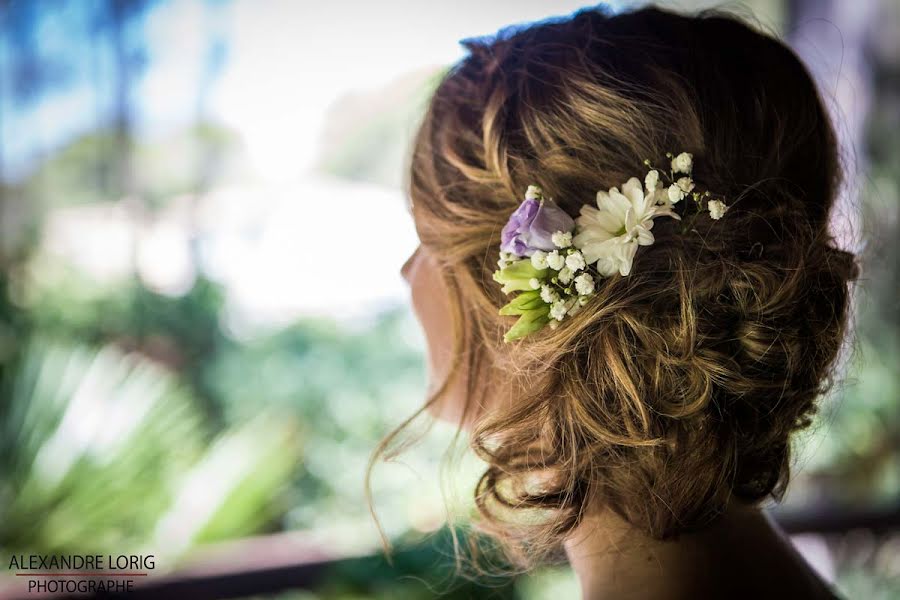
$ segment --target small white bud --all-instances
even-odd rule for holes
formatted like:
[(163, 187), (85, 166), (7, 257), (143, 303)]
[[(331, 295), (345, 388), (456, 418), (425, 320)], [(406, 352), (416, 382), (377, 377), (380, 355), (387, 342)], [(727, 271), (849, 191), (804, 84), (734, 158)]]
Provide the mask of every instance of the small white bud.
[(534, 290), (541, 288), (541, 282), (536, 278), (531, 278), (529, 281), (529, 286)]
[(526, 191), (525, 198), (527, 200), (539, 200), (543, 198), (542, 190), (539, 186), (533, 185), (529, 185)]

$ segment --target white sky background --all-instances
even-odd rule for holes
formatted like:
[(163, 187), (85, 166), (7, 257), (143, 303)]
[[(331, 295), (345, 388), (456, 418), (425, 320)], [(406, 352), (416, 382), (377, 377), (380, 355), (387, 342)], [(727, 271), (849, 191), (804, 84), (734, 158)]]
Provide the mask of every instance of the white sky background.
[(232, 30), (233, 57), (212, 107), (213, 113), (243, 134), (257, 169), (267, 178), (285, 180), (295, 175), (299, 166), (309, 166), (313, 161), (326, 108), (338, 97), (350, 91), (377, 88), (403, 74), (425, 66), (450, 64), (462, 56), (459, 39), (491, 33), (508, 24), (567, 14), (586, 4), (581, 1), (530, 0), (429, 2), (406, 0), (383, 2), (320, 2), (280, 0), (238, 0), (233, 7)]
[[(424, 67), (449, 65), (463, 56), (460, 39), (492, 33), (507, 25), (568, 14), (586, 4), (576, 1), (427, 2), (404, 0), (389, 2), (303, 2), (283, 0), (238, 0), (225, 8), (224, 23), (200, 0), (175, 1), (150, 15), (147, 40), (154, 51), (154, 65), (139, 89), (150, 134), (164, 131), (178, 114), (197, 103), (192, 95), (202, 74), (199, 61), (185, 58), (203, 56), (203, 31), (219, 26), (229, 41), (229, 55), (223, 70), (209, 92), (204, 113), (240, 133), (260, 182), (259, 190), (245, 190), (243, 199), (227, 203), (232, 206), (244, 204), (241, 219), (226, 218), (234, 211), (224, 208), (225, 217), (205, 248), (206, 269), (229, 289), (231, 326), (240, 331), (255, 324), (277, 325), (302, 315), (354, 320), (378, 307), (405, 301), (407, 291), (398, 269), (417, 241), (401, 193), (366, 185), (323, 181), (306, 174), (315, 162), (328, 107), (348, 92), (379, 89), (397, 77)], [(184, 271), (157, 264), (152, 270), (160, 289), (183, 289), (176, 279)], [(353, 282), (341, 282), (334, 264), (353, 264), (365, 253), (365, 268), (357, 271)], [(260, 221), (265, 222), (253, 240), (242, 234), (241, 223)], [(152, 256), (185, 256), (183, 251), (167, 252), (156, 243)], [(263, 203), (259, 195), (265, 193), (266, 215), (260, 216), (250, 205)], [(339, 240), (349, 238), (356, 242), (342, 247)]]
[(313, 163), (326, 110), (336, 99), (349, 92), (375, 89), (408, 72), (430, 66), (448, 65), (462, 57), (461, 38), (492, 33), (506, 25), (565, 15), (591, 3), (571, 0), (529, 0), (429, 2), (408, 0), (377, 2), (318, 2), (291, 0), (237, 0), (224, 7), (224, 20), (200, 0), (170, 0), (148, 16), (148, 42), (153, 51), (153, 65), (139, 87), (144, 128), (152, 134), (193, 116), (197, 81), (202, 75), (198, 58), (204, 52), (204, 33), (214, 27), (224, 28), (229, 44), (229, 57), (207, 100), (206, 114), (241, 133), (257, 171), (266, 181), (292, 181)]

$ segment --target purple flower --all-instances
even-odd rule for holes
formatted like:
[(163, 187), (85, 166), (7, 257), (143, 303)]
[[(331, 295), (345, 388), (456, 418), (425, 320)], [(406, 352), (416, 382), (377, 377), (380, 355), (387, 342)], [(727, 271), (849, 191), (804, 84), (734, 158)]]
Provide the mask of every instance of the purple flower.
[(556, 231), (570, 232), (575, 226), (574, 220), (551, 200), (526, 199), (511, 216), (501, 233), (501, 250), (520, 257), (530, 256), (537, 250), (551, 251), (556, 248), (552, 241), (551, 237)]

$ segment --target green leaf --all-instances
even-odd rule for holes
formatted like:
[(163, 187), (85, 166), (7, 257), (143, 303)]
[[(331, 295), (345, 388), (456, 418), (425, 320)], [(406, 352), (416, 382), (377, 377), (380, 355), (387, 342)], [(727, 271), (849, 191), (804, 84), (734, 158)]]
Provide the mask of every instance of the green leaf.
[(549, 313), (550, 307), (544, 302), (543, 307), (534, 309), (524, 312), (510, 330), (505, 334), (504, 339), (507, 342), (522, 338), (542, 328), (545, 324), (549, 322)]
[(520, 315), (530, 310), (539, 308), (546, 303), (541, 299), (539, 290), (530, 290), (517, 295), (514, 299), (504, 306), (499, 311), (499, 315)]
[(514, 291), (531, 291), (530, 282), (532, 278), (542, 279), (546, 277), (548, 269), (537, 269), (531, 264), (531, 260), (527, 258), (515, 262), (504, 268), (494, 272), (493, 277), (494, 281), (503, 284), (503, 293), (508, 294)]
[(526, 258), (515, 262), (506, 267), (502, 271), (507, 277), (524, 278), (529, 279), (534, 277), (541, 278), (547, 273), (547, 269), (536, 269), (533, 265), (530, 258)]

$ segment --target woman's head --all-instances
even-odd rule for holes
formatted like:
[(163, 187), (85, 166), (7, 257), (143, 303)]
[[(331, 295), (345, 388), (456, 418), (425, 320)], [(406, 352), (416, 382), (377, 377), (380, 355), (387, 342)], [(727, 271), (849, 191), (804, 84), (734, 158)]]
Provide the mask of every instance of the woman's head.
[[(473, 446), (489, 466), (475, 493), (485, 527), (504, 537), (513, 551), (528, 546), (531, 558), (557, 546), (587, 510), (605, 507), (654, 538), (669, 536), (704, 525), (735, 498), (752, 502), (780, 493), (787, 480), (790, 434), (810, 423), (816, 399), (831, 383), (831, 369), (843, 341), (848, 317), (849, 282), (857, 276), (854, 256), (835, 247), (827, 225), (841, 179), (834, 131), (809, 74), (789, 48), (732, 17), (712, 12), (693, 18), (651, 8), (613, 16), (592, 8), (568, 18), (465, 42), (470, 54), (446, 74), (435, 92), (414, 145), (409, 193), (421, 247), (405, 268), (429, 344), (434, 389), (431, 411), (471, 427)], [(694, 180), (729, 203), (727, 219), (698, 218), (685, 234), (674, 219), (661, 219), (654, 228), (656, 243), (638, 250), (630, 276), (601, 279), (589, 304), (577, 315), (518, 342), (505, 345), (503, 335), (514, 318), (498, 316), (498, 308), (508, 301), (492, 278), (503, 225), (533, 182), (574, 218), (596, 193), (644, 172), (643, 159), (664, 165), (666, 150), (690, 151), (695, 157)], [(534, 508), (543, 516), (524, 525), (519, 515)]]

